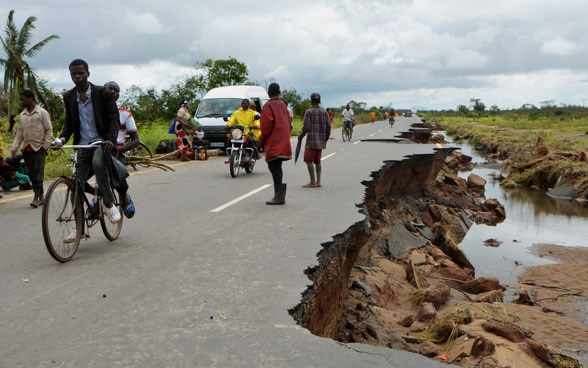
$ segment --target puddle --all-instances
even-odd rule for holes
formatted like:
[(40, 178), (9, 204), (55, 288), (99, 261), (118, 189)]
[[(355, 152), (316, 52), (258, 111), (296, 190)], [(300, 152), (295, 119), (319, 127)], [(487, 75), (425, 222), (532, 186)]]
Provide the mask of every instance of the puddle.
[[(466, 178), (472, 172), (486, 179), (485, 198), (495, 198), (504, 206), (507, 215), (505, 220), (496, 226), (478, 225), (474, 224), (470, 229), (460, 245), (476, 269), (476, 276), (495, 276), (504, 284), (514, 283), (526, 267), (554, 263), (554, 261), (536, 256), (528, 249), (535, 244), (555, 244), (565, 246), (586, 246), (586, 237), (585, 230), (588, 226), (588, 209), (573, 201), (551, 198), (539, 190), (519, 189), (507, 192), (502, 189), (498, 182), (493, 181), (493, 177), (500, 174), (500, 169), (493, 167), (485, 167), (484, 158), (478, 155), (468, 145), (455, 145), (460, 147), (460, 152), (473, 158), (472, 162), (479, 164), (470, 172), (460, 172), (460, 176)], [(497, 239), (501, 244), (497, 247), (490, 247), (483, 244), (486, 239)]]

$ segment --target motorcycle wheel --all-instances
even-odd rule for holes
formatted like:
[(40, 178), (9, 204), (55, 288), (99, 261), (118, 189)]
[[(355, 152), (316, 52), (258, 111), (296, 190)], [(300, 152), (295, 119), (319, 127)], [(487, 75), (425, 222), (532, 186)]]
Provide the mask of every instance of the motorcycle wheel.
[(238, 150), (234, 150), (231, 152), (230, 163), (230, 176), (234, 178), (238, 176), (240, 169), (240, 151)]
[(254, 164), (248, 164), (245, 168), (246, 173), (252, 173), (254, 168)]

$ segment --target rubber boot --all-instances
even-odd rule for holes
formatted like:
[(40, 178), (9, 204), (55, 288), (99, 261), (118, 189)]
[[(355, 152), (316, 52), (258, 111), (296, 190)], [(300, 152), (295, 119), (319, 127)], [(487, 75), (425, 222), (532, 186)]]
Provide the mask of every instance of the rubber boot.
[(285, 204), (286, 186), (286, 184), (277, 184), (279, 185), (274, 185), (274, 198), (272, 198), (272, 200), (266, 202), (266, 205), (281, 205)]
[(280, 189), (278, 193), (278, 203), (276, 204), (285, 204), (285, 200), (287, 185), (286, 183), (282, 183), (279, 189)]

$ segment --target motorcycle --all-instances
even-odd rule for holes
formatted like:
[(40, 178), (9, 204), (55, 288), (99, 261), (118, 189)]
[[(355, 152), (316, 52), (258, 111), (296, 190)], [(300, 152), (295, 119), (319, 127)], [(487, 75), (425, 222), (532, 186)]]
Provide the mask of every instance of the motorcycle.
[(389, 125), (392, 127), (394, 124), (395, 120), (394, 116), (390, 116), (388, 120), (389, 120)]
[(227, 156), (229, 157), (228, 162), (230, 166), (230, 174), (233, 178), (237, 177), (241, 167), (248, 173), (252, 173), (256, 162), (255, 157), (255, 147), (249, 147), (247, 143), (248, 134), (244, 134), (245, 127), (240, 125), (231, 126), (228, 136), (230, 139), (230, 146), (226, 150)]

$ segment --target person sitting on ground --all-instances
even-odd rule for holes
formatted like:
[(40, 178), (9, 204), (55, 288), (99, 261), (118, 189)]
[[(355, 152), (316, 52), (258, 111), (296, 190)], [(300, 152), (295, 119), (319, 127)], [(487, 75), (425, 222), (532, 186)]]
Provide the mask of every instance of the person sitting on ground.
[(180, 149), (180, 161), (188, 161), (194, 158), (192, 144), (193, 140), (193, 136), (196, 130), (201, 129), (200, 123), (192, 117), (189, 111), (189, 102), (185, 99), (180, 100), (180, 107), (176, 115), (176, 123), (174, 128), (177, 138), (176, 140), (178, 149)]
[[(118, 106), (120, 122), (117, 140), (117, 151), (114, 156), (122, 163), (126, 165), (126, 158), (124, 153), (138, 146), (139, 142), (138, 130), (134, 119), (131, 112), (122, 107)], [(121, 185), (117, 190), (120, 196), (125, 217), (132, 218), (135, 214), (136, 210), (133, 202), (128, 192), (129, 186), (127, 181), (125, 178)], [(114, 95), (115, 101), (118, 101), (120, 94), (120, 86), (115, 81), (110, 81), (103, 86)], [(130, 138), (129, 141), (125, 142), (127, 134)]]

